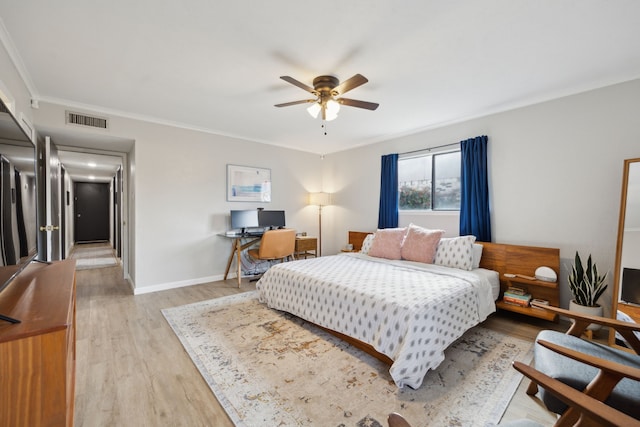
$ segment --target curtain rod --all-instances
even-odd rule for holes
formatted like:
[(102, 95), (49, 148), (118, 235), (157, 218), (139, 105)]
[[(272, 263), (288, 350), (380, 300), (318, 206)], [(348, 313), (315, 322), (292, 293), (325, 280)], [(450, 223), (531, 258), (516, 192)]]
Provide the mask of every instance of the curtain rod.
[(457, 142), (456, 143), (452, 143), (433, 147), (425, 148), (417, 150), (408, 151), (408, 152), (399, 153), (399, 155), (404, 155), (417, 153), (425, 151), (431, 151), (436, 149), (449, 147), (458, 145), (461, 143)]

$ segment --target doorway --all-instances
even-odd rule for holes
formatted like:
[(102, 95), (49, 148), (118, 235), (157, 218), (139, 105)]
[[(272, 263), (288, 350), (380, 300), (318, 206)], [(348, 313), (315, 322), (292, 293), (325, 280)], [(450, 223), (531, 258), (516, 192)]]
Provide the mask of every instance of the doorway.
[(75, 197), (74, 228), (75, 242), (78, 243), (109, 241), (110, 237), (110, 198), (109, 183), (74, 182), (74, 193)]

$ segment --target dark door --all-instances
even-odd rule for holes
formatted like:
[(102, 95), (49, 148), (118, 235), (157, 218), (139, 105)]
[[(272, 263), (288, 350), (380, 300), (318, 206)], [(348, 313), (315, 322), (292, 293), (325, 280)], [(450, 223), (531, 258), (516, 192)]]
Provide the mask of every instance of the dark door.
[(109, 221), (109, 183), (101, 183), (75, 182), (74, 186), (75, 202), (75, 242), (82, 242), (108, 241), (110, 236)]

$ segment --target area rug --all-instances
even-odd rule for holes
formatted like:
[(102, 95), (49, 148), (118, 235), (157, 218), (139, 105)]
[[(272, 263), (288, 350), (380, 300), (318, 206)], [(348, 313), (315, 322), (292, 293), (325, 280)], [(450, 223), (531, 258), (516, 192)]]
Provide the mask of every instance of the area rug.
[(428, 372), (422, 386), (416, 390), (409, 388), (397, 389), (388, 372), (388, 366), (319, 328), (296, 317), (269, 308), (257, 301), (257, 291), (162, 310), (163, 314), (215, 395), (236, 426), (294, 426), (387, 427), (386, 418), (390, 412), (401, 412), (413, 426), (488, 426), (498, 423), (522, 377), (510, 366), (513, 359), (530, 363), (532, 343), (478, 326), (470, 330), (447, 350), (445, 360), (436, 370)]
[(118, 262), (113, 249), (107, 242), (106, 244), (75, 245), (70, 257), (76, 260), (76, 270), (90, 269), (117, 266)]

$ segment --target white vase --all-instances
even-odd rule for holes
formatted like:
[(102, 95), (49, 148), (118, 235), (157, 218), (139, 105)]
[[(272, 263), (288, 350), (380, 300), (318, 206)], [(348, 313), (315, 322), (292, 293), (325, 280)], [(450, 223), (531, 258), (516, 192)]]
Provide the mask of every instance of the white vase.
[[(598, 316), (603, 317), (603, 307), (599, 305), (591, 307), (589, 306), (584, 306), (577, 303), (573, 300), (571, 300), (569, 306), (569, 310), (582, 314), (594, 316)], [(592, 324), (586, 328), (587, 330), (596, 331), (600, 329), (602, 325)]]

